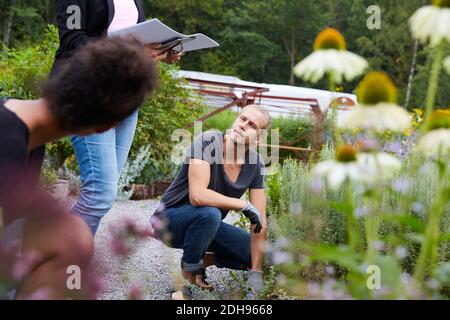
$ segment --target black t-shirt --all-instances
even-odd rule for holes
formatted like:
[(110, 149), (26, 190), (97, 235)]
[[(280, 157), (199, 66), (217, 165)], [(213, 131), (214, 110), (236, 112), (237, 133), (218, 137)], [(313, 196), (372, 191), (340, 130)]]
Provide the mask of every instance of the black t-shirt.
[(4, 106), (6, 100), (0, 98), (0, 205), (3, 209), (4, 218), (6, 223), (10, 219), (8, 207), (28, 196), (30, 188), (34, 188), (38, 183), (45, 152), (45, 147), (41, 146), (29, 152), (28, 150), (29, 130), (23, 121), (13, 112)]
[[(189, 203), (189, 182), (188, 178), (189, 160), (192, 158), (202, 159), (210, 164), (210, 181), (208, 189), (212, 190), (228, 197), (239, 198), (249, 189), (264, 189), (264, 172), (265, 166), (260, 156), (255, 151), (250, 150), (246, 153), (245, 162), (242, 167), (236, 182), (231, 181), (224, 171), (223, 146), (224, 133), (216, 131), (207, 131), (198, 136), (191, 145), (186, 155), (185, 160), (177, 176), (162, 197), (158, 211), (164, 208), (176, 207), (184, 204)], [(221, 210), (223, 219), (227, 215), (228, 210)]]

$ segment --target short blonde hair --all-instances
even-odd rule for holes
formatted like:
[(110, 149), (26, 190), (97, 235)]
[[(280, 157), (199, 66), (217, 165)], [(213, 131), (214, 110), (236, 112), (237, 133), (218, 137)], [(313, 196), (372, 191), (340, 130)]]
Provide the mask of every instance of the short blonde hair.
[(246, 106), (239, 112), (239, 116), (248, 108), (253, 108), (259, 111), (263, 114), (264, 114), (267, 120), (267, 121), (266, 125), (262, 128), (259, 129), (269, 129), (272, 123), (272, 119), (269, 113), (264, 105), (251, 104)]

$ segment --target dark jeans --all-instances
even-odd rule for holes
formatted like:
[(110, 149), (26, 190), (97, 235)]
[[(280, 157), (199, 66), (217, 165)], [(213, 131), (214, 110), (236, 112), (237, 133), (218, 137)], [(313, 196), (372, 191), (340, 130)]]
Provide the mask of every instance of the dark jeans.
[(216, 266), (222, 268), (227, 268), (239, 270), (245, 270), (251, 268), (250, 234), (239, 228), (223, 222), (222, 223), (220, 210), (214, 207), (196, 207), (188, 204), (178, 207), (165, 209), (159, 218), (167, 220), (167, 227), (172, 236), (170, 245), (174, 248), (183, 249), (182, 264), (182, 270), (189, 272), (194, 272), (202, 268), (203, 262), (203, 257), (206, 252), (215, 252)]

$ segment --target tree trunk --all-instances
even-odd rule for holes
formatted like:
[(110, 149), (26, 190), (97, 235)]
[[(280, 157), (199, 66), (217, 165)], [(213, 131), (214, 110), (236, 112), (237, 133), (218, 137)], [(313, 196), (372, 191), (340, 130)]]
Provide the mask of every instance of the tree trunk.
[(47, 24), (56, 24), (55, 10), (57, 10), (54, 7), (54, 1), (49, 0), (45, 0), (44, 12)]
[(408, 79), (405, 101), (404, 107), (408, 110), (411, 94), (412, 86), (412, 82), (414, 77), (416, 66), (417, 60), (417, 56), (419, 44), (419, 40), (416, 40), (414, 46), (413, 58), (411, 66), (410, 73)]
[(293, 72), (295, 65), (295, 57), (296, 53), (295, 46), (295, 32), (296, 31), (292, 30), (291, 35), (291, 41), (290, 60), (290, 67), (291, 67), (290, 71), (290, 75), (289, 84), (291, 85), (295, 85), (294, 70)]
[(14, 17), (14, 12), (15, 11), (11, 10), (10, 11), (7, 18), (6, 17), (4, 28), (4, 34), (3, 43), (7, 46), (9, 45), (11, 34), (12, 25)]
[[(419, 45), (419, 41), (415, 40), (413, 55), (413, 58), (411, 66), (410, 73), (408, 78), (408, 82), (406, 92), (406, 94), (404, 106), (407, 110), (408, 109), (411, 95), (412, 87), (412, 83), (414, 76), (415, 71), (417, 62), (417, 56)], [(422, 7), (426, 4), (425, 0), (422, 1)]]
[(44, 7), (46, 21), (47, 23), (51, 23), (50, 8), (50, 4), (49, 0), (45, 0), (45, 9)]

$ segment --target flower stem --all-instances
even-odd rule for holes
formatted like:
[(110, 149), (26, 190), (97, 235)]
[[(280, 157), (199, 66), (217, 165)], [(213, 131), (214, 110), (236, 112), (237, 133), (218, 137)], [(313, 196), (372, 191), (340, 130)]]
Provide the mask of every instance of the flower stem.
[[(339, 129), (337, 125), (337, 109), (332, 107), (330, 104), (330, 108), (332, 108), (332, 127), (334, 138), (334, 140), (336, 144), (336, 146), (342, 145), (343, 144), (343, 140)], [(334, 81), (333, 73), (329, 72), (331, 73), (328, 73), (328, 84), (329, 90), (332, 94), (337, 91), (336, 90), (336, 85)]]
[(437, 92), (439, 79), (439, 75), (442, 67), (442, 63), (444, 55), (445, 41), (444, 43), (444, 39), (438, 46), (434, 54), (434, 58), (430, 76), (428, 89), (427, 93), (426, 104), (426, 108), (424, 117), (425, 121), (423, 128), (424, 132), (428, 129), (429, 125), (429, 117), (433, 110)]
[[(366, 220), (366, 228), (367, 254), (367, 259), (369, 264), (375, 264), (376, 257), (377, 251), (375, 244), (378, 239), (378, 232), (380, 217), (380, 213), (382, 209), (382, 197), (380, 193), (375, 189), (371, 194), (369, 201), (372, 202), (371, 208), (373, 209), (368, 214)], [(376, 162), (377, 172), (381, 174), (382, 170), (379, 160), (377, 158)], [(377, 181), (377, 185), (379, 185), (381, 181)], [(379, 179), (380, 175), (376, 178)]]
[(379, 219), (378, 215), (376, 211), (376, 207), (374, 207), (374, 212), (370, 212), (367, 217), (366, 222), (366, 228), (367, 250), (367, 260), (369, 264), (375, 264), (376, 251), (375, 244), (378, 238), (378, 219)]
[(437, 193), (438, 197), (429, 214), (429, 219), (427, 228), (425, 232), (425, 236), (416, 267), (414, 276), (417, 281), (421, 282), (424, 280), (427, 273), (430, 275), (433, 273), (439, 246), (440, 230), (440, 223), (444, 209), (449, 199), (446, 190), (446, 184), (448, 179), (447, 174), (447, 164), (442, 169)]
[(344, 187), (344, 194), (346, 203), (351, 207), (346, 211), (348, 242), (350, 247), (353, 251), (357, 251), (359, 248), (359, 234), (358, 221), (355, 217), (354, 212), (355, 208), (354, 204), (353, 195), (351, 189), (351, 185), (349, 181), (346, 181)]
[(333, 74), (331, 71), (329, 74), (328, 72), (328, 87), (330, 92), (336, 92), (336, 86), (334, 81)]

